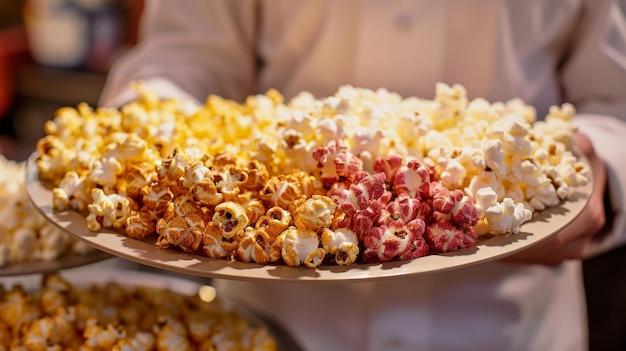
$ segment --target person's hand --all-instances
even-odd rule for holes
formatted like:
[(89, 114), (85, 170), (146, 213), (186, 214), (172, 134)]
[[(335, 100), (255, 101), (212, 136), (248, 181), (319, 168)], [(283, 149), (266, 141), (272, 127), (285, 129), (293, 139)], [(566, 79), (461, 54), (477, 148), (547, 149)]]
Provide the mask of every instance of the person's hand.
[(531, 264), (537, 264), (549, 266), (556, 266), (567, 260), (584, 258), (588, 251), (592, 239), (603, 229), (606, 220), (603, 197), (606, 184), (606, 169), (603, 162), (596, 153), (590, 140), (583, 134), (577, 133), (575, 141), (577, 150), (586, 156), (589, 161), (593, 174), (593, 188), (587, 205), (579, 216), (575, 219), (564, 229), (549, 239), (537, 245), (501, 260), (506, 263)]

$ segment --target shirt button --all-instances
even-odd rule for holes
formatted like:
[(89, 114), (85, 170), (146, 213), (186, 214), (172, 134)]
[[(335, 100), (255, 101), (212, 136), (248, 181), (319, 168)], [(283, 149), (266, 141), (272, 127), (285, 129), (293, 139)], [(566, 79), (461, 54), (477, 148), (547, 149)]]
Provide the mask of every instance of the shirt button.
[(394, 27), (399, 30), (404, 31), (410, 30), (413, 24), (413, 20), (410, 15), (409, 15), (405, 13), (401, 13), (396, 15), (393, 22), (394, 22)]

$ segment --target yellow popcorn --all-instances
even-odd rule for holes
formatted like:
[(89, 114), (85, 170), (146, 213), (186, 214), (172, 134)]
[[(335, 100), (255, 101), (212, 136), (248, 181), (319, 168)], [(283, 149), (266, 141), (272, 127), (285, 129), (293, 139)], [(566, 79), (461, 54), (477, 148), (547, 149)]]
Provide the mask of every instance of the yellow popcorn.
[[(0, 167), (3, 171), (0, 175), (0, 233), (0, 266), (30, 262), (51, 262), (65, 255), (82, 254), (93, 252), (92, 248), (81, 247), (79, 252), (75, 240), (52, 225), (45, 218), (30, 202), (26, 193), (24, 185), (25, 170), (23, 162), (10, 161), (0, 155)], [(71, 195), (64, 193), (63, 209), (70, 207), (79, 209), (83, 203), (85, 207), (90, 199), (85, 199), (83, 194), (74, 185), (70, 179), (76, 179), (77, 175), (73, 171), (65, 175), (69, 180), (61, 181), (63, 186)], [(58, 193), (53, 200), (54, 206), (59, 206)]]
[(211, 221), (216, 224), (221, 232), (223, 237), (228, 239), (237, 237), (241, 235), (248, 224), (249, 220), (243, 207), (235, 202), (224, 202), (219, 204), (215, 207), (214, 214)]
[(266, 264), (270, 262), (270, 258), (271, 246), (273, 242), (273, 238), (263, 229), (259, 229), (250, 227), (246, 227), (246, 228), (238, 245), (236, 253), (237, 259), (243, 262), (255, 262), (261, 264)]
[(278, 206), (285, 209), (289, 208), (292, 202), (301, 197), (302, 191), (297, 181), (297, 178), (291, 175), (278, 175), (280, 176), (270, 178), (265, 187), (261, 190), (259, 195), (261, 199), (267, 207), (271, 207)]
[(292, 217), (291, 212), (277, 206), (271, 208), (262, 216), (255, 222), (255, 228), (261, 230), (262, 230), (268, 234), (270, 238), (274, 239), (281, 233), (288, 228), (292, 221)]

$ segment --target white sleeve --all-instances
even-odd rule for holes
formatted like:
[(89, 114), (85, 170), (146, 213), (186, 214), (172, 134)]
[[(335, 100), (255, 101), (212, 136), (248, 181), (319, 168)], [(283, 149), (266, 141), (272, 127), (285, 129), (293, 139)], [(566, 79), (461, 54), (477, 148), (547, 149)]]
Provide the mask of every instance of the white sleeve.
[(564, 63), (561, 74), (565, 101), (574, 103), (578, 112), (575, 122), (581, 132), (585, 133), (592, 141), (596, 151), (605, 162), (608, 172), (608, 186), (610, 201), (611, 233), (592, 247), (592, 255), (602, 252), (626, 243), (626, 221), (625, 212), (626, 184), (626, 128), (626, 17), (619, 1), (607, 0), (588, 0), (585, 4), (585, 10), (582, 16), (576, 42), (568, 58)]
[(157, 93), (164, 97), (185, 97), (194, 99), (198, 102), (203, 102), (209, 94), (213, 93), (239, 101), (249, 94), (253, 85), (256, 60), (254, 55), (255, 35), (255, 2), (244, 0), (175, 0), (152, 0), (146, 1), (140, 24), (139, 43), (115, 61), (110, 71), (100, 99), (100, 106), (118, 106), (133, 98), (128, 85), (135, 80), (143, 80), (155, 86)]

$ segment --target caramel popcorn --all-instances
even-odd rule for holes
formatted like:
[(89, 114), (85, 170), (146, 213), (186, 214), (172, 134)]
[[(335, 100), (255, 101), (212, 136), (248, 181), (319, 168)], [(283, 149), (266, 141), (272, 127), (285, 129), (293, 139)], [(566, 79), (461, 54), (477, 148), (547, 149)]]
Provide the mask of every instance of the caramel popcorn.
[(15, 350), (162, 350), (203, 350), (226, 349), (249, 350), (277, 350), (277, 342), (266, 326), (253, 324), (235, 307), (218, 298), (208, 302), (202, 301), (198, 295), (187, 295), (163, 288), (121, 285), (115, 282), (103, 283), (96, 285), (79, 285), (68, 282), (59, 272), (44, 275), (40, 289), (26, 290), (21, 285), (15, 285), (0, 295), (0, 349)]
[[(46, 136), (39, 141), (37, 164), (42, 180), (52, 182), (55, 210), (88, 210), (88, 229), (112, 228), (139, 240), (155, 236), (155, 244), (162, 249), (175, 249), (216, 258), (268, 264), (306, 265), (313, 268), (323, 263), (342, 264), (411, 259), (475, 245), (479, 235), (517, 233), (535, 212), (558, 205), (569, 197), (574, 187), (588, 183), (591, 170), (573, 153), (574, 105), (553, 106), (544, 121), (537, 121), (536, 110), (519, 99), (492, 103), (481, 98), (469, 99), (464, 86), (437, 83), (433, 100), (401, 96), (384, 88), (373, 90), (344, 85), (331, 96), (316, 98), (305, 91), (287, 102), (276, 89), (248, 97), (242, 104), (212, 94), (201, 107), (192, 109), (176, 99), (161, 99), (140, 81), (132, 85), (140, 97), (118, 109), (92, 108), (84, 104), (59, 110), (53, 120), (46, 124)], [(30, 240), (26, 232), (20, 238), (26, 246)], [(11, 250), (0, 246), (0, 253)]]

